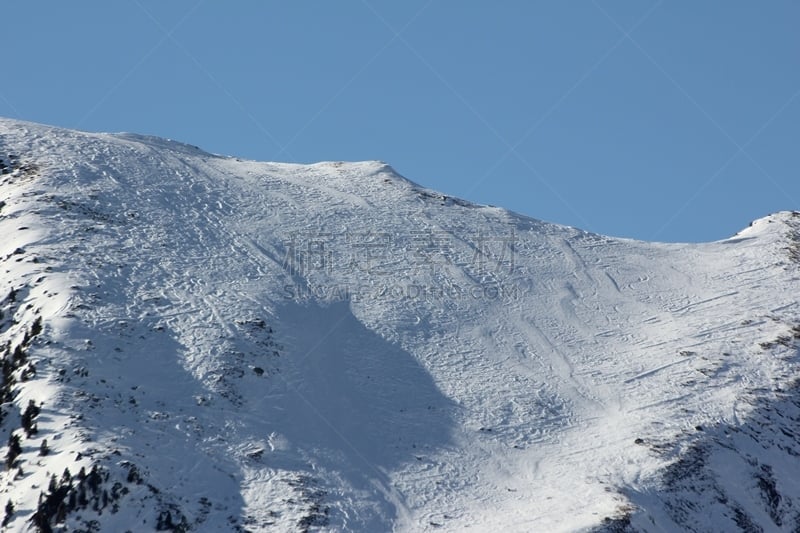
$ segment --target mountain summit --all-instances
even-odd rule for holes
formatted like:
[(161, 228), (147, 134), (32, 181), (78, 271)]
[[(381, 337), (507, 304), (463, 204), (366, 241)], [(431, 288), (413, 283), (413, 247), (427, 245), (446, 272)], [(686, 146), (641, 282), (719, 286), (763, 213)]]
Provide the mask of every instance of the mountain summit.
[(260, 163), (213, 155), (184, 144), (140, 135), (82, 133), (0, 118), (0, 350), (2, 369), (0, 444), (5, 462), (0, 494), (7, 531), (666, 531), (796, 531), (800, 524), (800, 402), (798, 352), (800, 333), (800, 213), (781, 212), (757, 221), (732, 238), (707, 244), (650, 243), (606, 237), (467, 202), (418, 186), (379, 162), (298, 164)]

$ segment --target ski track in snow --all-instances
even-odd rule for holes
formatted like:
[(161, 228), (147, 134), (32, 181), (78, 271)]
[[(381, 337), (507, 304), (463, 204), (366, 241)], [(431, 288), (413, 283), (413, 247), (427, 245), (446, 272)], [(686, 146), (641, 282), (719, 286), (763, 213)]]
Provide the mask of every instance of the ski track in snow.
[[(3, 474), (1, 503), (14, 502), (8, 530), (26, 530), (51, 474), (99, 466), (131, 486), (116, 510), (71, 512), (65, 524), (74, 529), (93, 519), (105, 530), (154, 530), (165, 512), (197, 531), (570, 531), (591, 529), (631, 515), (638, 529), (660, 531), (679, 523), (666, 504), (645, 504), (664, 482), (663, 475), (695, 441), (695, 427), (740, 426), (758, 409), (752, 395), (789, 385), (796, 376), (799, 271), (791, 252), (798, 225), (797, 213), (781, 213), (762, 219), (730, 240), (695, 245), (647, 243), (600, 236), (457, 200), (419, 187), (378, 162), (302, 165), (252, 162), (212, 155), (190, 146), (146, 136), (88, 134), (0, 119), (0, 159), (18, 156), (20, 164), (0, 176), (0, 299), (14, 287), (20, 302), (0, 302), (0, 342), (18, 346), (38, 315), (45, 327), (27, 349), (36, 376), (13, 383), (14, 398), (4, 405), (3, 444), (13, 432), (22, 436), (21, 477), (11, 468)], [(31, 399), (42, 405), (37, 435), (23, 436), (17, 414)], [(741, 507), (766, 530), (790, 530), (790, 520)], [(52, 447), (47, 457), (36, 455), (43, 437)]]

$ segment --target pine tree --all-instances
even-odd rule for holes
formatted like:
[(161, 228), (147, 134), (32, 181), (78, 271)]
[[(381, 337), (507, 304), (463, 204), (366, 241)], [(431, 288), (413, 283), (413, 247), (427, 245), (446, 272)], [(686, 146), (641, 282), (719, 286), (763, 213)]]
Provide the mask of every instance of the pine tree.
[(2, 524), (3, 527), (7, 526), (13, 516), (15, 509), (13, 504), (11, 500), (8, 500), (5, 507), (5, 515)]
[(38, 316), (34, 322), (31, 327), (30, 334), (31, 338), (32, 338), (40, 334), (42, 330), (42, 323), (41, 316)]
[(8, 469), (11, 469), (14, 465), (18, 456), (22, 453), (22, 450), (19, 436), (13, 433), (9, 438), (8, 445), (8, 449), (5, 460), (6, 460), (6, 465)]
[(58, 506), (56, 511), (55, 518), (55, 523), (57, 524), (65, 522), (67, 517), (67, 512), (66, 505), (62, 502)]
[(102, 478), (97, 469), (95, 464), (87, 477), (87, 483), (93, 494), (97, 494), (101, 481), (102, 483)]
[(22, 415), (22, 427), (28, 437), (37, 433), (38, 431), (38, 426), (34, 423), (34, 419), (40, 414), (40, 408), (35, 404), (34, 400), (29, 400), (28, 405)]
[(21, 345), (17, 345), (12, 354), (12, 361), (16, 368), (20, 366), (24, 363), (26, 359), (26, 355), (23, 350)]

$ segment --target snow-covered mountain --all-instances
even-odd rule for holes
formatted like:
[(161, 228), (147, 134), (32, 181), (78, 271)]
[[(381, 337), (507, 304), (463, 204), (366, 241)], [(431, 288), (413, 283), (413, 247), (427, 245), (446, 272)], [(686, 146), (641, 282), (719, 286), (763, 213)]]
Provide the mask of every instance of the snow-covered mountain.
[(800, 364), (800, 213), (783, 212), (763, 218), (730, 239), (706, 244), (664, 244), (615, 239), (527, 218), (502, 209), (472, 204), (420, 187), (379, 162), (298, 164), (259, 163), (214, 155), (177, 142), (129, 134), (90, 134), (0, 119), (0, 332), (3, 472), (0, 478), (0, 505), (8, 531), (600, 531), (798, 531), (800, 523)]

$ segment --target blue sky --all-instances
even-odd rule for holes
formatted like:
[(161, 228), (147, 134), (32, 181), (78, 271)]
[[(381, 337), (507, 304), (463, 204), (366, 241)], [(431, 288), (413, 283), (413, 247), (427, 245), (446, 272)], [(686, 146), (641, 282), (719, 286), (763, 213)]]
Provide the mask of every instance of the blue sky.
[(700, 241), (726, 238), (755, 219), (775, 211), (800, 208), (800, 2), (795, 0), (753, 1), (489, 1), (421, 0), (265, 1), (216, 2), (211, 0), (51, 2), (7, 2), (2, 9), (3, 64), (0, 68), (0, 115), (91, 131), (128, 131), (158, 135), (195, 144), (211, 152), (262, 160), (309, 162), (324, 160), (384, 160), (409, 179), (454, 196), (505, 207), (530, 216), (616, 236), (665, 241)]

